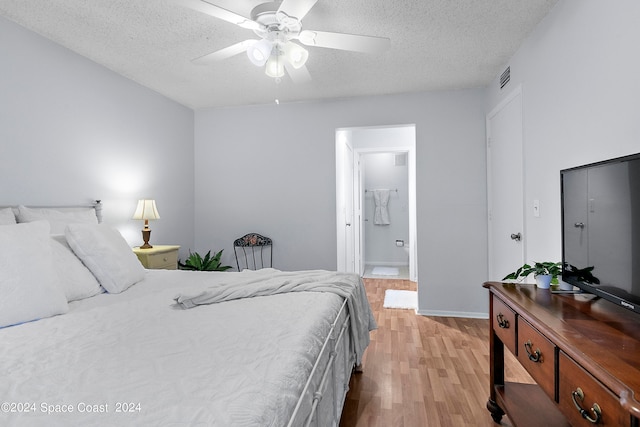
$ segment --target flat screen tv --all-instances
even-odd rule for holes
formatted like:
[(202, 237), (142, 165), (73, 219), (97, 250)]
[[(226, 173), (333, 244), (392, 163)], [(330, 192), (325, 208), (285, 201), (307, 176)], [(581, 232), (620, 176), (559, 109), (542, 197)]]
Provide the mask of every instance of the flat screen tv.
[(640, 153), (568, 169), (561, 170), (562, 223), (563, 281), (631, 310), (640, 313)]

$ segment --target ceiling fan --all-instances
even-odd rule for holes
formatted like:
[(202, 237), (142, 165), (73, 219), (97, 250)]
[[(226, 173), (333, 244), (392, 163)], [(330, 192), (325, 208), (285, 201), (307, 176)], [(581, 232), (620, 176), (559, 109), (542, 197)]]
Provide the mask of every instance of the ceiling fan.
[(192, 61), (197, 64), (210, 64), (246, 52), (251, 62), (256, 66), (265, 67), (265, 73), (279, 82), (285, 73), (285, 69), (294, 82), (303, 83), (311, 79), (305, 64), (309, 55), (308, 51), (294, 40), (303, 45), (368, 53), (376, 53), (386, 50), (390, 44), (390, 38), (379, 37), (320, 31), (302, 29), (302, 20), (318, 0), (283, 0), (264, 3), (253, 8), (248, 18), (216, 5), (214, 0), (188, 0), (188, 7), (253, 31), (260, 39), (249, 39), (197, 58)]

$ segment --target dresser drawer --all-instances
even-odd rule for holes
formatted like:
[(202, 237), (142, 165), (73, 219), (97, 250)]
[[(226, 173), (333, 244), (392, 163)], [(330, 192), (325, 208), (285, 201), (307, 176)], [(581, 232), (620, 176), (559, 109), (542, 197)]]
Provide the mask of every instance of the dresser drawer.
[[(617, 397), (566, 354), (559, 352), (559, 391), (558, 402), (561, 410), (573, 426), (590, 426), (594, 425), (603, 426), (631, 426), (630, 414), (621, 406)], [(592, 421), (583, 417), (582, 411), (576, 406), (576, 402), (584, 410), (585, 415), (592, 419)], [(594, 423), (598, 417), (593, 409), (599, 410), (601, 414), (598, 423)]]
[(520, 363), (529, 373), (551, 399), (555, 399), (555, 345), (521, 317), (518, 317), (517, 322), (518, 329), (517, 340), (518, 345), (517, 358)]
[(171, 252), (152, 254), (147, 255), (147, 268), (152, 269), (177, 269), (177, 251), (171, 251)]
[(143, 249), (137, 247), (132, 249), (144, 267), (148, 269), (177, 269), (178, 259), (178, 251), (181, 246), (173, 245), (154, 245), (153, 248)]
[(492, 322), (492, 327), (495, 333), (502, 343), (514, 354), (516, 354), (516, 313), (501, 300), (495, 296), (492, 296), (493, 317)]

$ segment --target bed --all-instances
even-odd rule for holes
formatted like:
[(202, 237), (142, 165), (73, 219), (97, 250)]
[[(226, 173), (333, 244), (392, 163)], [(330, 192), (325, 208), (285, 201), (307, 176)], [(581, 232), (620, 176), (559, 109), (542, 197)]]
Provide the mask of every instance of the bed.
[(1, 426), (94, 426), (117, 425), (154, 426), (338, 426), (351, 372), (360, 364), (369, 340), (369, 331), (376, 327), (361, 279), (356, 275), (319, 270), (288, 272), (271, 269), (237, 272), (206, 272), (171, 270), (144, 270), (118, 231), (100, 223), (94, 207), (37, 208), (17, 207), (0, 208), (0, 366)]

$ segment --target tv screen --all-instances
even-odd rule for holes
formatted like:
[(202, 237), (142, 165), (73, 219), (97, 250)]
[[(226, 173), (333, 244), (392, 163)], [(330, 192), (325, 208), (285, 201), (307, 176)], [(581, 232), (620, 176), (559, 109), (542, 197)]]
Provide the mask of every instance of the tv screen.
[(564, 170), (561, 171), (563, 269), (562, 277), (564, 281), (636, 312), (640, 313), (640, 153), (632, 155)]

